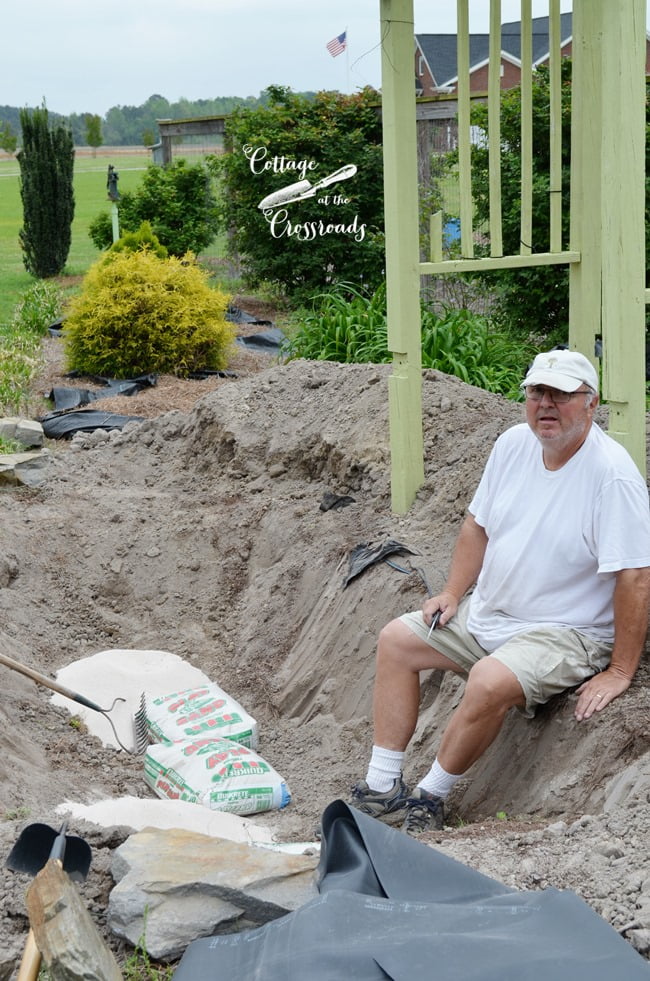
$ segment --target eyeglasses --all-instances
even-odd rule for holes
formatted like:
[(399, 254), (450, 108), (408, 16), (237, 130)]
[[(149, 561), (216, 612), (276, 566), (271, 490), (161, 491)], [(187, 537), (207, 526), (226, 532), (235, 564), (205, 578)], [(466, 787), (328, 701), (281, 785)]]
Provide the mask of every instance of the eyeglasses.
[(575, 396), (582, 394), (593, 394), (591, 389), (582, 389), (572, 392), (567, 392), (560, 390), (539, 385), (534, 385), (525, 387), (525, 395), (528, 400), (537, 401), (541, 401), (546, 394), (555, 404), (562, 404), (567, 403)]

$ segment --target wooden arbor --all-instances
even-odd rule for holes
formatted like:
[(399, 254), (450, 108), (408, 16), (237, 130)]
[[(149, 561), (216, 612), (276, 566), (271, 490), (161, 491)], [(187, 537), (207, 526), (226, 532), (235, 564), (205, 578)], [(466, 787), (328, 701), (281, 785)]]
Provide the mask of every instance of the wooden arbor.
[[(549, 0), (552, 146), (549, 202), (551, 229), (548, 252), (532, 254), (525, 245), (517, 255), (503, 255), (501, 242), (499, 120), (500, 0), (490, 0), (490, 77), (488, 97), (490, 128), (490, 258), (473, 258), (469, 101), (469, 0), (457, 0), (458, 30), (459, 177), (461, 197), (461, 260), (443, 261), (440, 223), (433, 219), (431, 261), (419, 261), (416, 128), (413, 71), (413, 0), (380, 0), (382, 51), (382, 105), (384, 132), (385, 210), (389, 348), (394, 356), (389, 384), (393, 511), (405, 514), (424, 478), (422, 429), (419, 276), (544, 264), (570, 264), (570, 345), (595, 361), (595, 340), (602, 337), (602, 395), (609, 405), (609, 433), (624, 444), (645, 474), (645, 82), (645, 0), (573, 0), (572, 160), (571, 165), (571, 238), (569, 250), (562, 250), (560, 187), (560, 0)], [(530, 110), (531, 44), (531, 0), (522, 0), (522, 242), (530, 242), (530, 203), (532, 192), (532, 126)]]

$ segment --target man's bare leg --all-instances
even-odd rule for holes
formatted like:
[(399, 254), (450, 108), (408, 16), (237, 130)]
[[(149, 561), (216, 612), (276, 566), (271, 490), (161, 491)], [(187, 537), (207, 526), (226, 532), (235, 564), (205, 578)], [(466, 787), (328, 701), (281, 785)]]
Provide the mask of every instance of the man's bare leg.
[(377, 652), (377, 660), (373, 704), (374, 728), (374, 741), (376, 745), (392, 750), (404, 751), (415, 730), (418, 716), (420, 696), (420, 671), (438, 669), (459, 672), (458, 665), (436, 651), (423, 641), (399, 619), (390, 622), (380, 633)]
[(488, 656), (476, 663), (469, 673), (464, 695), (443, 734), (437, 757), (441, 766), (449, 773), (462, 775), (476, 762), (496, 738), (503, 724), (506, 715), (510, 708), (524, 705), (525, 701), (521, 686), (512, 671), (499, 661)]
[[(392, 620), (381, 632), (378, 645), (374, 698), (374, 743), (367, 778), (352, 790), (362, 810), (375, 816), (391, 815), (406, 805), (408, 794), (401, 778), (403, 755), (417, 725), (420, 697), (420, 671), (434, 669), (460, 672), (456, 664), (424, 642), (400, 620)], [(523, 692), (514, 674), (496, 659), (485, 657), (474, 665), (468, 676), (464, 694), (443, 735), (438, 755), (429, 772), (413, 791), (414, 800), (409, 798), (409, 808), (416, 803), (416, 811), (411, 814), (421, 826), (415, 828), (416, 833), (431, 825), (428, 813), (421, 821), (417, 816), (420, 811), (433, 813), (434, 826), (442, 827), (442, 802), (456, 782), (490, 745), (500, 730), (508, 710), (513, 706), (525, 704)]]
[(462, 700), (444, 731), (438, 753), (430, 770), (414, 789), (406, 804), (406, 814), (402, 827), (407, 834), (416, 836), (425, 831), (442, 829), (444, 825), (444, 801), (459, 779), (482, 755), (499, 733), (508, 710), (515, 705), (523, 705), (525, 700), (522, 689), (514, 674), (498, 660), (487, 656), (474, 665), (470, 671)]
[(406, 747), (413, 734), (417, 721), (420, 696), (420, 671), (433, 669), (458, 670), (455, 664), (432, 649), (399, 620), (394, 620), (383, 629), (379, 637), (374, 694), (375, 739), (366, 779), (358, 782), (352, 789), (352, 804), (371, 816), (392, 819), (397, 815), (401, 822), (409, 791), (402, 780), (402, 761)]

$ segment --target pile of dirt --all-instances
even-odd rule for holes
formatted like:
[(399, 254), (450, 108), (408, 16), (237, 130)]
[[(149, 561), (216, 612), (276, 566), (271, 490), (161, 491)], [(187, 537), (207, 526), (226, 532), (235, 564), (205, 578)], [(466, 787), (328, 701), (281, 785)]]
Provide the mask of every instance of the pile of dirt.
[[(197, 666), (241, 703), (259, 722), (261, 754), (284, 776), (293, 794), (289, 808), (256, 819), (279, 825), (282, 840), (311, 841), (324, 807), (364, 774), (372, 736), (370, 719), (375, 640), (381, 625), (442, 586), (455, 536), (491, 445), (501, 431), (522, 419), (522, 407), (432, 370), (423, 374), (425, 481), (406, 517), (391, 513), (387, 366), (348, 366), (301, 361), (278, 366), (258, 355), (236, 378), (221, 379), (197, 401), (130, 425), (99, 443), (89, 435), (55, 448), (47, 482), (42, 488), (0, 490), (3, 545), (0, 567), (0, 650), (49, 675), (72, 661), (111, 648), (168, 650)], [(530, 723), (513, 714), (494, 747), (454, 793), (449, 830), (428, 842), (511, 886), (573, 888), (646, 956), (650, 948), (650, 758), (648, 658), (631, 690), (587, 724), (573, 721), (571, 694), (554, 701)], [(87, 802), (129, 794), (148, 796), (139, 759), (108, 750), (78, 729), (27, 679), (2, 669), (5, 697), (0, 707), (0, 840), (5, 853), (28, 821), (53, 822), (56, 805), (67, 799)], [(442, 728), (458, 700), (461, 681), (433, 674), (423, 680), (421, 718), (404, 774), (411, 782), (428, 769)], [(95, 852), (92, 871), (81, 893), (101, 929), (110, 887), (110, 853), (127, 832), (83, 829)], [(0, 945), (14, 949), (25, 937), (24, 883), (5, 870), (0, 887)], [(389, 562), (372, 563), (344, 587), (351, 553), (360, 544), (373, 548), (391, 539), (407, 546)], [(335, 498), (349, 498), (342, 507), (327, 507)]]

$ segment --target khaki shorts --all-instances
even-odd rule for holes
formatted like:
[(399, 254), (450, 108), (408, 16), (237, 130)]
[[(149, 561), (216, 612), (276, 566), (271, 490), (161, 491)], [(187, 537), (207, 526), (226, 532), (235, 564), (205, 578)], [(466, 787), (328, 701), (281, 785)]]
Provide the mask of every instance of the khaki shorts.
[(545, 627), (517, 635), (490, 654), (482, 648), (467, 628), (470, 597), (466, 595), (459, 605), (457, 613), (446, 626), (436, 628), (428, 639), (429, 628), (424, 622), (421, 610), (405, 614), (398, 618), (423, 641), (458, 665), (460, 673), (466, 674), (477, 661), (486, 656), (495, 657), (513, 672), (520, 684), (525, 696), (526, 706), (521, 710), (526, 717), (533, 717), (537, 706), (546, 702), (554, 695), (576, 686), (606, 668), (610, 661), (612, 645), (599, 642), (572, 628)]

